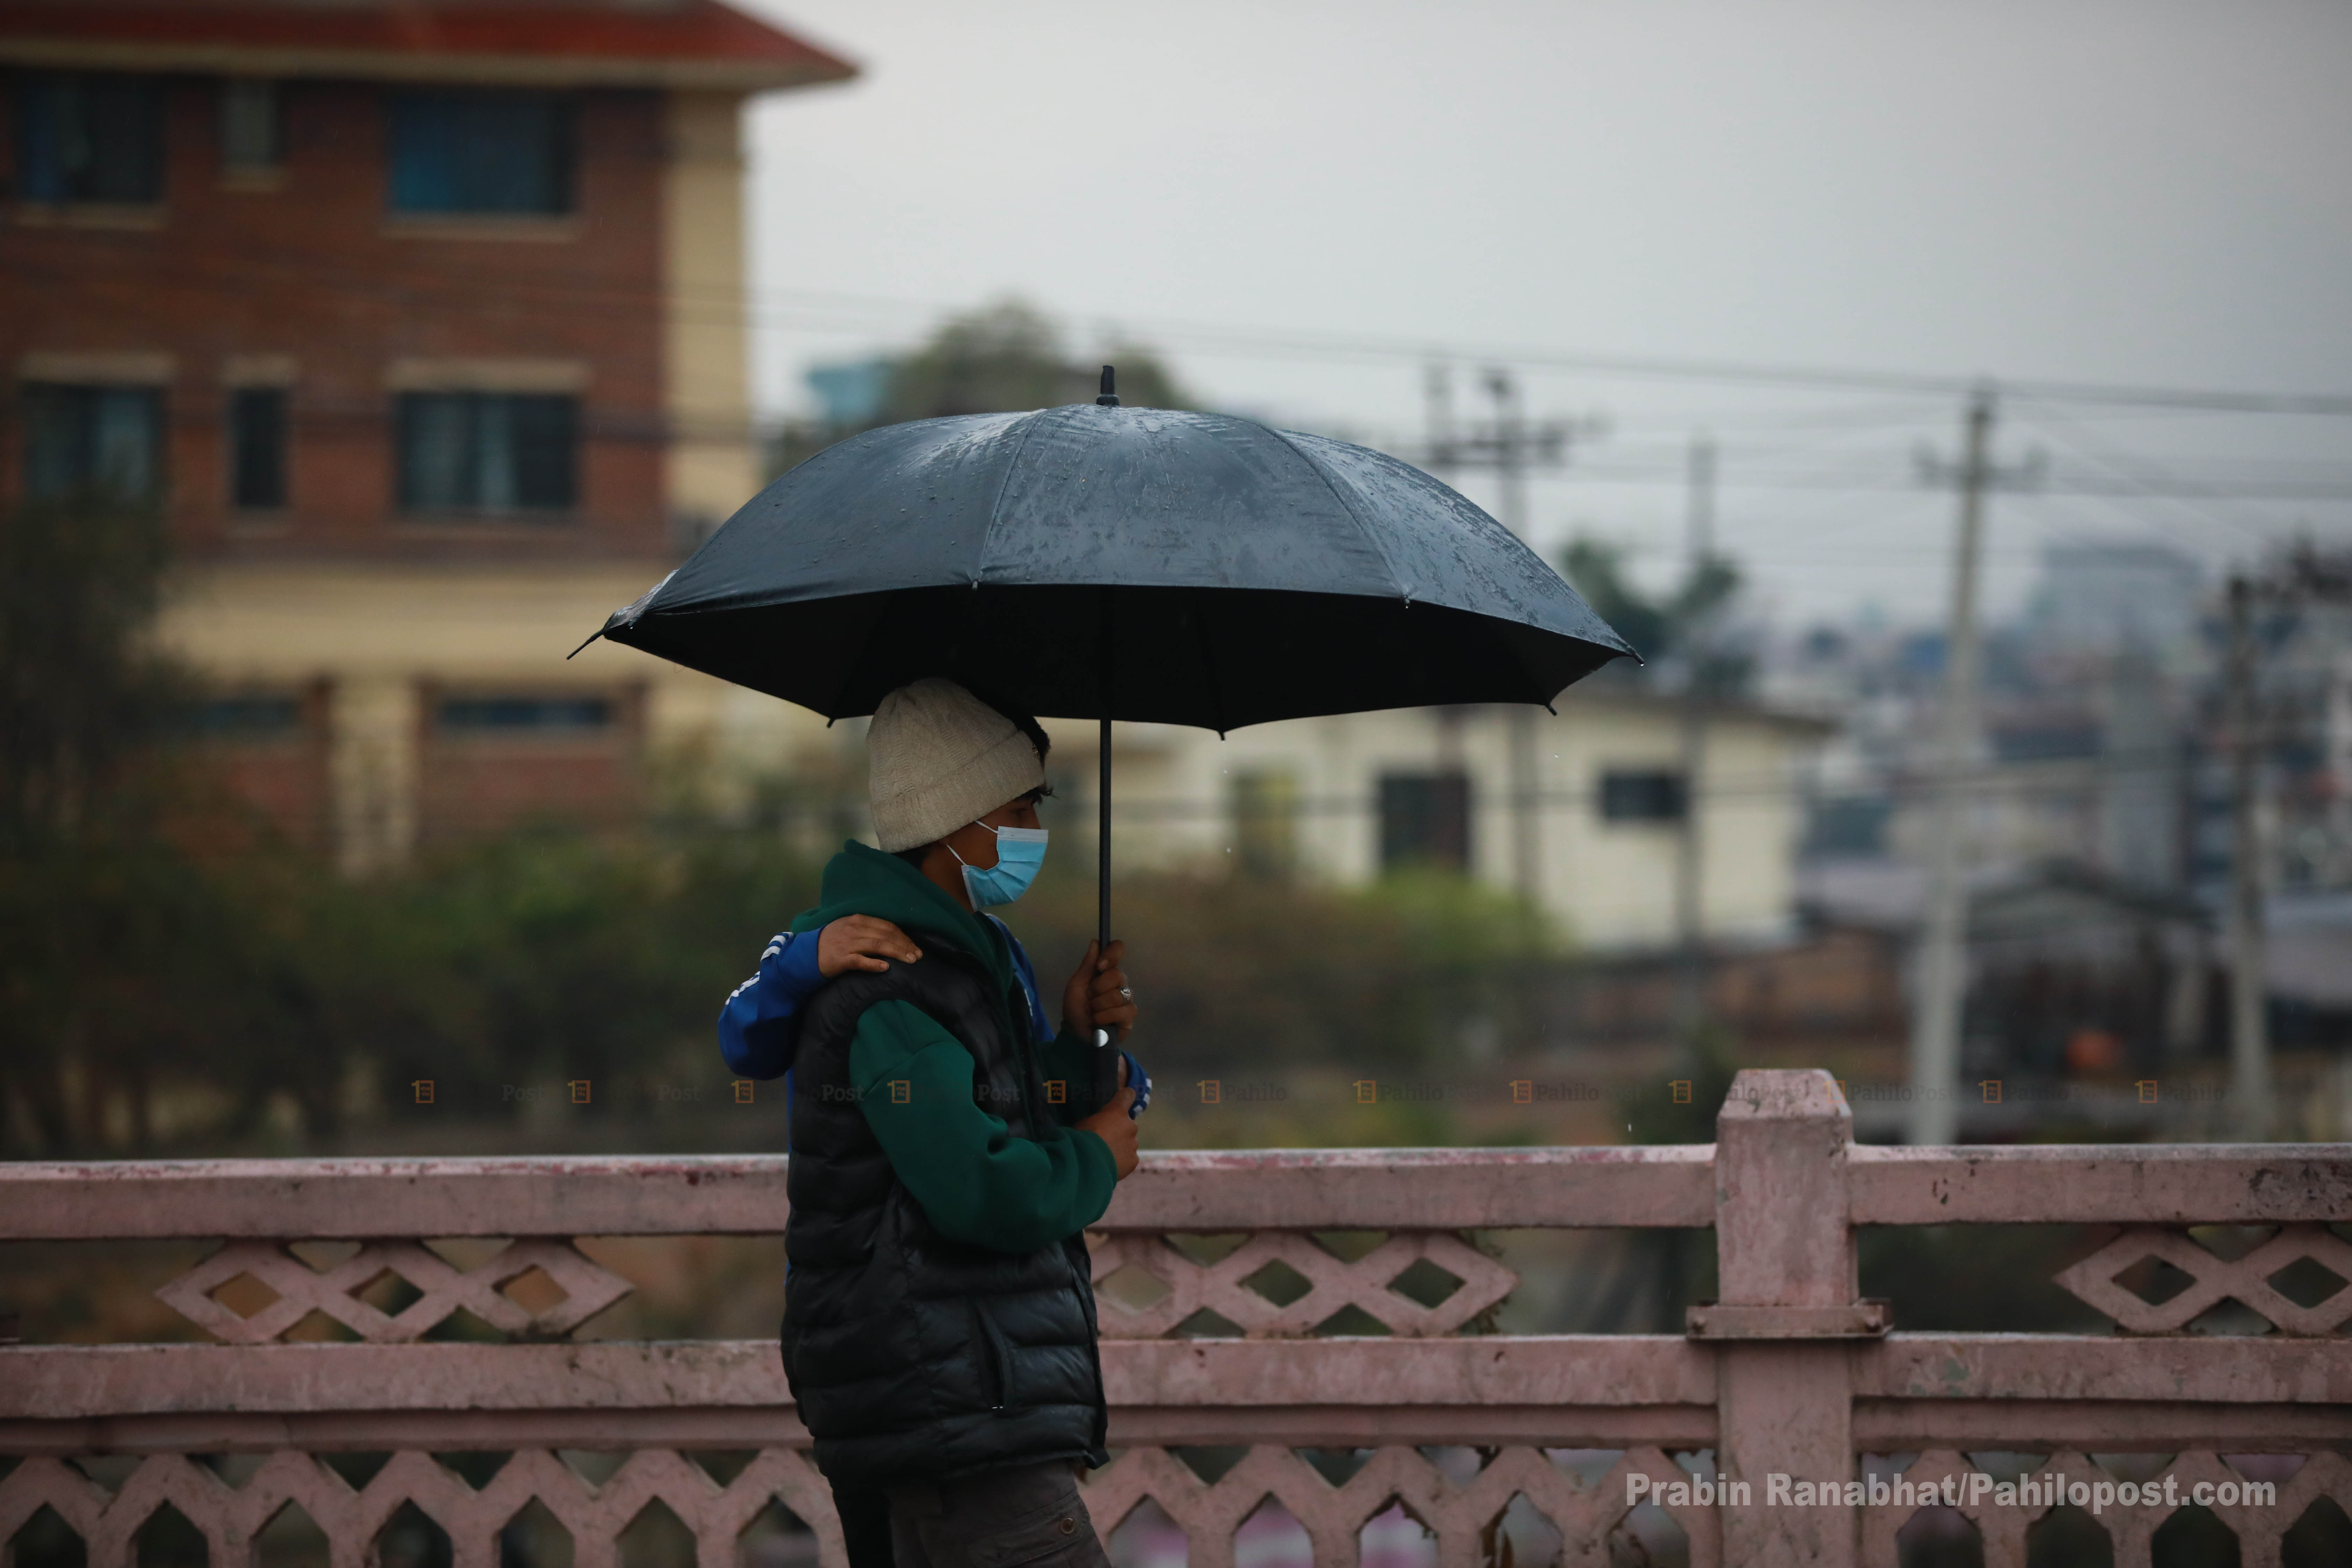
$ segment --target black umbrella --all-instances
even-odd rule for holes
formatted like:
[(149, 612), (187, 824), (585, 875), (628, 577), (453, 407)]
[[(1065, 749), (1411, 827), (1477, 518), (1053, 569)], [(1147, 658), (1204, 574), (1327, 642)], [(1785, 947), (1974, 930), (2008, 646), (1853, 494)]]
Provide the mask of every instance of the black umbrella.
[(1108, 366), (1097, 405), (916, 421), (862, 433), (816, 454), (764, 489), (656, 589), (608, 619), (601, 636), (837, 718), (871, 713), (883, 694), (922, 676), (941, 675), (1041, 715), (1100, 721), (1100, 940), (1109, 942), (1110, 721), (1115, 719), (1230, 729), (1273, 720), (1409, 706), (1497, 702), (1543, 704), (1598, 666), (1632, 650), (1551, 568), (1492, 517), (1433, 478), (1379, 451), (1232, 416), (1118, 405)]

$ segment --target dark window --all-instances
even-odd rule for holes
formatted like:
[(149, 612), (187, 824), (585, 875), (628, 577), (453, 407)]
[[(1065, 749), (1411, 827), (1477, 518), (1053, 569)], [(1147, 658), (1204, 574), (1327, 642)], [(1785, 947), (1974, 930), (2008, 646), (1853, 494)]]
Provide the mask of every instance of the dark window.
[(271, 510), (282, 508), (287, 500), (287, 393), (279, 388), (239, 388), (229, 395), (229, 421), (231, 449), (232, 504), (241, 510)]
[(1466, 870), (1470, 860), (1470, 795), (1467, 775), (1458, 773), (1383, 774), (1379, 784), (1381, 869), (1393, 870), (1419, 866)]
[(37, 73), (19, 79), (18, 163), (21, 196), (28, 202), (152, 205), (162, 199), (163, 128), (160, 89), (154, 79), (131, 75)]
[(222, 163), (226, 171), (243, 173), (277, 171), (284, 159), (279, 84), (267, 79), (229, 79), (221, 83), (220, 132)]
[(475, 393), (411, 393), (398, 397), (399, 503), (407, 511), (499, 513), (564, 510), (575, 501), (576, 400), (562, 395)]
[(191, 718), (194, 729), (206, 739), (242, 742), (278, 740), (295, 736), (301, 729), (302, 705), (298, 697), (268, 695), (237, 695), (215, 698), (197, 704)]
[(1601, 783), (1601, 814), (1606, 821), (1637, 823), (1671, 823), (1682, 821), (1686, 808), (1686, 792), (1684, 775), (1678, 772), (1661, 770), (1613, 770), (1604, 773)]
[(592, 697), (488, 696), (444, 699), (437, 704), (436, 723), (441, 730), (469, 734), (517, 733), (542, 735), (592, 732), (609, 729), (614, 721), (614, 705), (609, 699)]
[(2058, 721), (1993, 727), (1990, 737), (1995, 756), (2000, 762), (2013, 763), (2084, 759), (2097, 756), (2102, 749), (2102, 729), (2095, 721)]
[(396, 94), (391, 101), (391, 205), (395, 212), (427, 214), (563, 214), (572, 210), (572, 142), (571, 104), (554, 93), (418, 91)]
[(23, 388), (26, 440), (24, 487), (28, 498), (48, 500), (94, 494), (116, 500), (144, 500), (159, 492), (162, 465), (162, 394), (151, 388), (29, 384)]
[(1893, 809), (1892, 800), (1869, 797), (1831, 797), (1815, 802), (1811, 807), (1803, 853), (1812, 856), (1878, 856), (1885, 853), (1886, 831)]

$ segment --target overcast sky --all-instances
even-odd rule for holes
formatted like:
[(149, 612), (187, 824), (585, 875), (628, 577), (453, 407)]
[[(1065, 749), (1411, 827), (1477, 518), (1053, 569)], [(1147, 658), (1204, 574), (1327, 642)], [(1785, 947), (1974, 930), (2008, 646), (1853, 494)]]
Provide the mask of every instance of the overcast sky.
[[(1684, 535), (1683, 446), (1702, 424), (1722, 443), (1719, 533), (1786, 623), (1875, 606), (1904, 620), (1937, 615), (1946, 593), (1950, 497), (1907, 485), (1916, 446), (1955, 444), (1958, 397), (1624, 376), (1534, 363), (1540, 352), (2237, 390), (2352, 392), (2352, 5), (2143, 0), (1568, 4), (1064, 4), (1057, 0), (738, 0), (859, 61), (858, 82), (767, 99), (752, 115), (757, 385), (765, 407), (805, 406), (804, 367), (905, 343), (950, 310), (1017, 293), (1069, 322), (1074, 354), (1121, 332), (1161, 346), (1183, 382), (1210, 405), (1402, 447), (1421, 436), (1426, 348), (1459, 355), (1461, 411), (1478, 412), (1470, 371), (1514, 359), (1534, 416), (1605, 416), (1610, 429), (1532, 488), (1532, 534), (1548, 550), (1578, 531), (1622, 540), (1654, 574), (1671, 569)], [(2066, 488), (2352, 490), (2352, 418), (2191, 416), (2016, 399), (2003, 404), (2002, 455), (2042, 447)], [(2003, 498), (1993, 512), (1990, 592), (1997, 614), (2021, 601), (2046, 541), (2124, 536), (2162, 539), (2220, 564), (2296, 527), (2352, 538), (2352, 503), (2339, 498), (2046, 494)], [(1319, 353), (1331, 338), (1416, 353)]]

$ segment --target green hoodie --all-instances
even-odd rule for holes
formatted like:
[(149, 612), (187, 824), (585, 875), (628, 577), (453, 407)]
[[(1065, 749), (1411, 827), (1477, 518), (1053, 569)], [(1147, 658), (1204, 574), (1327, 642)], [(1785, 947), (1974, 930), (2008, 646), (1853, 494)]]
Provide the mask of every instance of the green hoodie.
[[(1069, 1126), (1046, 1105), (1034, 1108), (1034, 1139), (1014, 1137), (1003, 1120), (982, 1109), (971, 1093), (977, 1063), (964, 1045), (911, 1002), (882, 1001), (867, 1008), (859, 1020), (848, 1058), (861, 1109), (896, 1173), (941, 1235), (1008, 1252), (1028, 1252), (1076, 1234), (1103, 1215), (1117, 1181), (1115, 1158), (1102, 1138)], [(1012, 1019), (1028, 1014), (1007, 937), (997, 924), (971, 913), (916, 868), (891, 855), (853, 841), (827, 865), (819, 906), (792, 922), (795, 933), (812, 931), (844, 915), (861, 914), (891, 921), (926, 949), (941, 943), (982, 961)], [(1086, 1084), (1087, 1042), (1067, 1028), (1038, 1052), (1041, 1077)], [(902, 1079), (912, 1087), (903, 1097), (889, 1093), (887, 1085)]]

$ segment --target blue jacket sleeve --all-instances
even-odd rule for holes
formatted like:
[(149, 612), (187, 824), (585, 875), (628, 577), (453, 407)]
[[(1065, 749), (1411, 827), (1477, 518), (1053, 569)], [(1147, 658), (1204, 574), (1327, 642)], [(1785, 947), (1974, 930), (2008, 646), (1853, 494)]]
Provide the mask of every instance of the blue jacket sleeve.
[(1034, 1038), (1041, 1043), (1054, 1038), (1055, 1030), (1048, 1019), (1032, 962), (1024, 946), (1002, 920), (992, 915), (985, 915), (1006, 942), (1030, 1011)]
[(763, 952), (757, 973), (730, 994), (718, 1025), (721, 1053), (730, 1068), (746, 1078), (762, 1079), (780, 1078), (791, 1068), (797, 1043), (800, 1010), (824, 981), (817, 967), (818, 931), (799, 935), (779, 933)]

